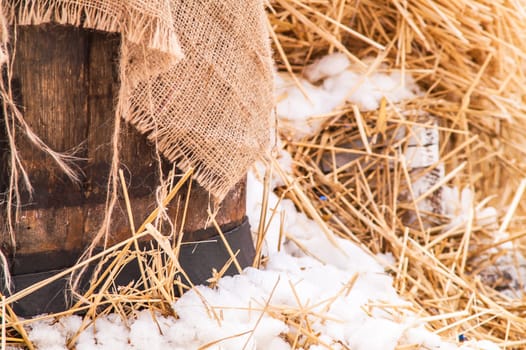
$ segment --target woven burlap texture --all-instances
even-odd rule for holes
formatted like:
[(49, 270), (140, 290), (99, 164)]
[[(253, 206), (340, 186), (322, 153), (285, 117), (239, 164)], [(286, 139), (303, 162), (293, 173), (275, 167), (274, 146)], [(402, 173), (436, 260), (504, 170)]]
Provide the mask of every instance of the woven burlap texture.
[[(273, 104), (272, 79), (272, 62), (263, 0), (211, 0), (195, 1), (173, 0), (24, 0), (2, 0), (1, 10), (9, 25), (36, 25), (44, 23), (56, 23), (121, 33), (123, 39), (120, 62), (122, 80), (118, 113), (152, 141), (163, 155), (183, 170), (194, 169), (195, 179), (218, 199), (222, 198), (244, 175), (253, 162), (265, 152), (270, 141), (271, 113)], [(5, 30), (0, 29), (2, 42), (0, 57), (1, 65), (8, 38)]]

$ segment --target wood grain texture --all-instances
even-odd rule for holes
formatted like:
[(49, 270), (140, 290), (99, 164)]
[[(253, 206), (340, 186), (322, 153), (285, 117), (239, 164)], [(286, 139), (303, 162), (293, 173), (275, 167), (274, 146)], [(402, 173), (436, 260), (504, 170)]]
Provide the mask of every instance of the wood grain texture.
[[(35, 191), (32, 197), (24, 192), (21, 214), (15, 228), (17, 241), (16, 256), (29, 256), (36, 253), (65, 254), (82, 251), (99, 227), (104, 214), (104, 206), (109, 169), (116, 100), (119, 88), (118, 75), (119, 36), (56, 25), (22, 26), (17, 28), (16, 55), (12, 80), (17, 100), (26, 120), (37, 134), (56, 151), (64, 152), (76, 149), (76, 155), (84, 159), (77, 163), (83, 172), (82, 182), (77, 186), (64, 176), (50, 157), (34, 147), (22, 134), (16, 136), (17, 145)], [(153, 146), (131, 126), (123, 125), (120, 155), (128, 183), (136, 225), (143, 221), (155, 207), (154, 191), (158, 181), (158, 168)], [(205, 239), (217, 233), (212, 229), (207, 229), (210, 195), (195, 183), (192, 187), (191, 200), (185, 227), (185, 240)], [(228, 230), (240, 224), (245, 216), (245, 184), (243, 180), (233, 189), (222, 203), (216, 219), (223, 229)], [(128, 220), (121, 200), (114, 216), (111, 244), (130, 236)], [(3, 231), (1, 242), (7, 253), (11, 256), (16, 247), (10, 247), (7, 233)], [(174, 216), (182, 211), (182, 204), (170, 206), (170, 214)]]

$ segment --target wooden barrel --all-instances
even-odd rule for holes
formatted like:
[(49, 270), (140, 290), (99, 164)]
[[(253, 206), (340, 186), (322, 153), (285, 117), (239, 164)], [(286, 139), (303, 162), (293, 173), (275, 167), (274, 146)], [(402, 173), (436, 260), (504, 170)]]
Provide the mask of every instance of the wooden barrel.
[[(16, 291), (56, 271), (73, 265), (97, 232), (104, 216), (108, 177), (111, 160), (111, 143), (114, 127), (115, 106), (119, 88), (118, 67), (120, 39), (119, 35), (90, 31), (68, 26), (42, 25), (17, 27), (12, 83), (16, 101), (30, 127), (51, 148), (62, 153), (76, 149), (76, 155), (84, 159), (77, 162), (83, 172), (81, 184), (75, 185), (67, 178), (50, 157), (39, 150), (20, 132), (16, 137), (17, 147), (35, 190), (31, 198), (27, 192), (22, 193), (21, 212), (15, 225), (16, 247), (11, 244), (6, 230), (2, 233), (1, 241), (2, 251), (9, 256)], [(154, 193), (158, 182), (158, 168), (154, 147), (131, 126), (124, 125), (121, 140), (120, 158), (124, 170), (136, 225), (141, 223), (156, 206)], [(224, 232), (236, 231), (236, 228), (243, 227), (242, 239), (236, 238), (232, 244), (241, 244), (246, 258), (246, 266), (254, 254), (248, 226), (245, 222), (245, 182), (243, 181), (229, 192), (215, 218)], [(217, 235), (215, 228), (206, 228), (210, 196), (201, 186), (193, 184), (184, 230), (186, 241), (201, 241)], [(121, 200), (111, 227), (110, 244), (130, 237), (130, 227), (124, 204)], [(39, 293), (18, 309), (23, 314), (56, 311), (63, 306), (47, 308), (39, 304), (39, 299), (56, 290)], [(219, 269), (224, 265), (219, 261), (207, 267)], [(170, 211), (174, 213), (181, 209), (172, 204)], [(223, 250), (221, 259), (227, 259)], [(180, 196), (186, 196), (185, 189)]]

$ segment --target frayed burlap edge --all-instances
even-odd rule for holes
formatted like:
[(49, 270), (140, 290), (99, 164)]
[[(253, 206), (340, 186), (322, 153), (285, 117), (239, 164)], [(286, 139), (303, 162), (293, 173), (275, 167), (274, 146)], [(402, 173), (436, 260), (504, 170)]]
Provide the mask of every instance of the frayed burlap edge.
[[(142, 81), (137, 85), (133, 70), (125, 66), (121, 67), (122, 78), (128, 80), (122, 84), (120, 99), (129, 101), (128, 108), (123, 114), (124, 119), (149, 138), (167, 159), (176, 163), (177, 167), (185, 171), (193, 168), (193, 178), (212, 194), (216, 203), (220, 202), (255, 162), (269, 150), (271, 141), (270, 131), (274, 124), (272, 109), (274, 104), (273, 87), (273, 64), (269, 31), (263, 0), (250, 0), (240, 5), (229, 0), (219, 5), (207, 0), (197, 5), (188, 5), (176, 0), (174, 19), (185, 56), (180, 62), (164, 72)], [(205, 32), (182, 15), (188, 12), (198, 18), (205, 18), (224, 30), (228, 37), (218, 35), (217, 31)], [(121, 61), (124, 66), (141, 53), (134, 45), (122, 45)], [(213, 132), (196, 133), (194, 126), (180, 121), (184, 118), (206, 120)], [(207, 95), (213, 109), (207, 111), (208, 103), (196, 104), (200, 107), (196, 110), (182, 108), (183, 101), (201, 98)], [(233, 98), (237, 103), (223, 104), (217, 95), (202, 92), (208, 90), (217, 91), (225, 88), (228, 93), (224, 98)], [(218, 134), (219, 126), (225, 120), (229, 123), (241, 125), (237, 134), (228, 130)], [(195, 74), (201, 78), (190, 88), (184, 82), (194, 80)], [(232, 117), (225, 118), (222, 107), (226, 106)], [(206, 73), (198, 69), (194, 70), (196, 65), (208, 67)], [(162, 98), (171, 96), (172, 92), (176, 97), (169, 102)], [(226, 9), (222, 16), (214, 17), (222, 8)], [(219, 151), (221, 157), (205, 154)], [(134, 68), (140, 70), (149, 69), (136, 64)], [(212, 52), (217, 57), (213, 57), (202, 52)], [(232, 60), (225, 63), (224, 56)], [(179, 122), (183, 125), (173, 127)]]
[[(63, 172), (75, 182), (79, 180), (79, 174), (74, 164), (76, 158), (70, 155), (56, 152), (47, 146), (31, 129), (24, 119), (13, 98), (10, 84), (11, 76), (9, 25), (36, 25), (48, 23), (68, 25), (109, 32), (119, 32), (123, 37), (123, 43), (143, 48), (140, 55), (132, 58), (137, 64), (148, 67), (147, 71), (130, 71), (128, 75), (130, 81), (136, 82), (147, 78), (151, 75), (158, 74), (172, 65), (176, 64), (183, 56), (170, 16), (169, 3), (163, 2), (168, 8), (160, 8), (158, 13), (166, 15), (158, 16), (142, 11), (136, 6), (126, 6), (121, 3), (114, 3), (102, 9), (91, 7), (87, 2), (71, 0), (66, 7), (64, 1), (14, 1), (3, 1), (0, 5), (0, 67), (5, 73), (6, 79), (0, 82), (0, 92), (10, 152), (9, 163), (10, 180), (6, 198), (6, 229), (13, 248), (16, 249), (16, 239), (14, 231), (14, 224), (17, 220), (20, 201), (20, 182), (30, 194), (33, 189), (18, 152), (15, 140), (15, 130), (20, 127), (27, 138), (39, 149), (51, 156)], [(119, 155), (118, 146), (112, 148), (118, 151), (113, 158), (108, 191), (107, 211), (101, 228), (95, 237), (94, 244), (107, 235), (112, 211), (117, 194), (115, 181)], [(6, 286), (11, 286), (8, 264), (5, 255), (0, 251), (0, 261)], [(111, 143), (119, 144), (118, 134)], [(115, 117), (121, 119), (121, 114), (117, 113)]]
[[(270, 139), (260, 139), (269, 133), (262, 130), (269, 129), (271, 122), (264, 121), (255, 144), (244, 145), (244, 149), (234, 149), (245, 154), (237, 163), (235, 167), (227, 166), (223, 169), (200, 156), (195, 156), (195, 152), (166, 132), (152, 116), (154, 108), (149, 111), (138, 107), (132, 101), (135, 89), (142, 83), (147, 84), (168, 71), (184, 58), (178, 34), (185, 35), (180, 22), (176, 23), (176, 15), (182, 7), (201, 8), (209, 4), (189, 5), (176, 1), (165, 1), (147, 2), (140, 0), (129, 1), (125, 4), (108, 1), (68, 0), (33, 1), (25, 0), (3, 1), (3, 10), (9, 24), (28, 25), (36, 25), (50, 22), (64, 24), (110, 32), (120, 32), (123, 37), (122, 48), (127, 54), (120, 57), (121, 75), (126, 81), (121, 81), (121, 90), (119, 94), (119, 101), (124, 107), (121, 116), (149, 138), (168, 160), (176, 162), (178, 167), (183, 170), (194, 169), (194, 178), (213, 195), (215, 201), (220, 202), (228, 192), (269, 145)], [(267, 40), (256, 54), (260, 55), (261, 75), (269, 80), (263, 83), (271, 86), (272, 72), (272, 61), (270, 53), (270, 41), (267, 34)], [(252, 13), (259, 11), (265, 19), (263, 1), (256, 0), (236, 7)], [(262, 110), (268, 111), (269, 117), (273, 100), (271, 88), (261, 90)], [(267, 33), (266, 22), (260, 24), (258, 30)], [(257, 36), (263, 33), (252, 33)], [(250, 10), (251, 6), (258, 8)]]
[[(167, 141), (166, 130), (159, 130), (155, 121), (148, 125), (145, 115), (137, 112), (129, 102), (141, 81), (146, 82), (167, 71), (182, 59), (183, 55), (173, 23), (155, 16), (148, 16), (132, 7), (124, 9), (123, 5), (115, 5), (110, 12), (99, 11), (83, 4), (81, 0), (55, 1), (13, 1), (1, 3), (0, 14), (2, 18), (0, 60), (0, 65), (9, 67), (8, 36), (7, 25), (35, 25), (52, 22), (111, 32), (120, 32), (123, 37), (122, 50), (127, 52), (126, 56), (122, 54), (120, 63), (121, 87), (116, 115), (116, 127), (124, 119), (134, 125), (140, 132), (144, 133), (169, 160), (176, 161), (178, 167), (185, 171), (194, 168), (194, 178), (206, 189), (211, 192), (214, 202), (219, 203), (235, 183), (239, 181), (253, 163), (268, 147), (270, 139), (264, 129), (268, 129), (271, 123), (272, 87), (270, 40), (266, 37), (259, 53), (255, 51), (257, 64), (261, 64), (263, 75), (269, 81), (261, 81), (261, 99), (265, 101), (262, 110), (268, 111), (268, 118), (261, 113), (260, 117), (265, 119), (259, 129), (259, 136), (255, 142), (251, 142), (242, 149), (238, 148), (232, 150), (244, 153), (242, 161), (237, 162), (235, 168), (231, 166), (222, 169), (221, 164), (206, 165), (202, 158), (194, 156), (191, 148), (180, 140), (173, 142)], [(73, 157), (57, 153), (47, 147), (29, 128), (12, 99), (9, 83), (2, 88), (4, 110), (6, 117), (6, 129), (19, 124), (35, 145), (52, 156), (61, 168), (75, 180), (75, 171), (71, 168)], [(31, 191), (31, 185), (16, 151), (14, 136), (7, 129), (11, 149), (11, 180), (9, 192), (8, 220), (11, 239), (14, 245), (12, 208), (18, 208), (18, 181), (22, 179), (27, 189)], [(113, 141), (115, 154), (113, 158), (108, 191), (107, 210), (103, 225), (97, 234), (92, 247), (103, 238), (107, 236), (117, 190), (118, 152), (119, 136), (115, 135)], [(60, 3), (81, 1), (73, 6), (61, 7)], [(254, 4), (262, 5), (258, 9), (265, 19), (262, 2), (255, 0)], [(168, 7), (176, 2), (165, 2)], [(4, 270), (8, 267), (3, 257)], [(7, 77), (9, 82), (10, 74), (8, 68)], [(151, 116), (153, 109), (146, 113)]]
[[(36, 25), (47, 23), (65, 24), (108, 32), (117, 32), (122, 34), (126, 41), (139, 45), (143, 45), (149, 50), (155, 50), (158, 56), (159, 70), (176, 63), (183, 55), (173, 23), (170, 18), (171, 9), (169, 2), (163, 2), (163, 6), (159, 9), (157, 14), (144, 12), (137, 6), (125, 5), (121, 2), (115, 2), (102, 8), (97, 8), (85, 1), (67, 1), (53, 0), (49, 1), (19, 0), (5, 1), (3, 10), (8, 23), (22, 25)], [(153, 70), (154, 66), (150, 65), (151, 69), (149, 73), (154, 74), (159, 73)]]

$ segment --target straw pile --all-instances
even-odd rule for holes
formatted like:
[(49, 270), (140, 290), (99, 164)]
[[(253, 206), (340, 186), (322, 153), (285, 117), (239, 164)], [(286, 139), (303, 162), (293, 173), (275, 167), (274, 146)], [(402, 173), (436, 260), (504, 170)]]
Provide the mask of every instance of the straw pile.
[[(526, 165), (524, 161), (526, 128), (520, 126), (526, 115), (523, 98), (525, 94), (524, 64), (526, 56), (526, 5), (524, 1), (497, 2), (480, 0), (443, 1), (414, 0), (272, 0), (268, 11), (278, 69), (300, 77), (305, 66), (320, 56), (337, 51), (345, 53), (357, 68), (366, 73), (381, 69), (400, 69), (411, 74), (426, 94), (397, 105), (387, 102), (379, 110), (361, 113), (350, 104), (325, 117), (324, 127), (318, 134), (296, 141), (289, 139), (283, 146), (293, 154), (296, 176), (295, 191), (282, 190), (300, 208), (307, 208), (298, 191), (310, 198), (309, 205), (339, 235), (354, 241), (374, 253), (391, 253), (397, 262), (388, 270), (394, 277), (396, 289), (417, 307), (421, 315), (439, 335), (455, 338), (462, 333), (469, 338), (488, 339), (508, 348), (522, 348), (526, 343), (526, 318), (520, 299), (508, 297), (521, 288), (523, 282), (491, 268), (508, 255), (515, 264), (520, 254), (526, 254), (522, 239), (526, 232), (521, 228), (526, 209), (521, 199), (526, 186)], [(171, 287), (174, 283), (182, 290), (190, 287), (173, 280), (174, 272), (181, 271), (175, 262), (178, 246), (173, 246), (155, 229), (155, 211), (131, 239), (94, 257), (117, 258), (100, 276), (111, 276), (95, 283), (99, 290), (90, 289), (76, 306), (64, 314), (83, 311), (93, 318), (115, 310), (124, 316), (141, 307), (160, 310), (167, 315), (173, 311), (166, 305), (176, 300)], [(417, 199), (410, 195), (410, 183), (436, 168), (438, 164), (416, 171), (408, 168), (398, 152), (407, 146), (409, 135), (401, 139), (397, 130), (416, 126), (439, 129), (440, 137), (440, 160), (448, 174)], [(448, 227), (449, 218), (439, 211), (427, 213), (418, 209), (417, 202), (433, 196), (440, 199), (440, 188), (447, 186), (471, 189), (475, 195), (474, 205), (469, 205), (466, 222)], [(143, 262), (143, 281), (116, 291), (111, 289), (111, 278), (125, 262), (136, 257)], [(2, 320), (2, 331), (9, 342), (31, 344), (22, 326), (30, 321), (21, 321), (7, 309)], [(477, 204), (497, 208), (498, 222), (488, 225), (477, 219)], [(134, 241), (145, 235), (151, 235), (159, 244), (157, 249), (145, 254), (134, 249)], [(181, 179), (174, 179), (165, 190), (167, 203), (191, 174), (187, 174)], [(330, 160), (343, 153), (352, 153), (355, 159), (343, 165)], [(363, 140), (361, 148), (343, 147), (353, 140)], [(297, 320), (300, 335), (302, 320)], [(428, 120), (438, 120), (438, 127)], [(376, 136), (377, 142), (367, 143)]]
[[(377, 111), (362, 113), (349, 104), (325, 118), (324, 129), (314, 136), (284, 143), (293, 156), (298, 181), (334, 231), (364, 245), (373, 253), (392, 253), (397, 263), (391, 269), (398, 291), (421, 308), (438, 334), (455, 338), (462, 333), (470, 338), (489, 339), (509, 348), (525, 346), (526, 324), (519, 292), (525, 282), (496, 267), (504, 258), (516, 265), (524, 252), (522, 223), (526, 207), (521, 200), (525, 184), (525, 105), (526, 1), (497, 2), (478, 0), (447, 1), (351, 0), (320, 1), (274, 0), (269, 17), (272, 25), (279, 69), (300, 76), (305, 66), (321, 56), (336, 51), (345, 53), (356, 68), (366, 73), (380, 69), (399, 69), (411, 74), (424, 91), (424, 95), (396, 106), (388, 102)], [(403, 194), (411, 191), (408, 184), (440, 164), (416, 171), (407, 168), (398, 150), (407, 146), (409, 136), (401, 140), (397, 131), (401, 128), (410, 129), (416, 125), (433, 129), (433, 124), (422, 120), (422, 113), (429, 119), (437, 118), (440, 137), (440, 163), (444, 164), (447, 174), (419, 198)], [(418, 210), (417, 202), (435, 196), (435, 200), (447, 200), (440, 192), (444, 185), (474, 190), (475, 203), (465, 205), (466, 221), (453, 227), (446, 225), (450, 219), (439, 213), (425, 213)], [(499, 221), (489, 224), (477, 219), (477, 204), (496, 207)], [(376, 135), (380, 141), (351, 149), (345, 146), (357, 139), (366, 142)], [(335, 161), (338, 154), (354, 154), (354, 160), (342, 165)], [(407, 216), (417, 217), (409, 224)]]
[[(24, 327), (43, 319), (54, 319), (58, 317), (80, 313), (85, 316), (78, 332), (69, 339), (68, 348), (73, 347), (80, 333), (92, 324), (98, 317), (112, 313), (118, 313), (124, 321), (134, 311), (146, 308), (167, 315), (175, 316), (170, 304), (177, 300), (176, 291), (180, 294), (194, 286), (181, 282), (181, 276), (188, 278), (184, 270), (179, 266), (177, 258), (181, 244), (182, 234), (178, 235), (181, 239), (172, 239), (178, 232), (174, 226), (160, 234), (161, 227), (167, 223), (163, 210), (177, 195), (184, 185), (191, 187), (192, 170), (182, 175), (169, 174), (159, 189), (160, 204), (136, 230), (132, 225), (130, 238), (106, 249), (74, 266), (14, 294), (8, 297), (1, 296), (2, 306), (1, 315), (6, 315), (1, 320), (2, 347), (7, 344), (35, 349)], [(22, 320), (12, 311), (11, 304), (46, 285), (63, 278), (70, 278), (71, 289), (77, 300), (70, 309), (60, 313), (44, 315), (30, 319)], [(116, 288), (113, 282), (123, 267), (133, 260), (138, 260), (141, 277), (138, 281)], [(91, 278), (89, 288), (80, 294), (75, 286), (76, 277), (89, 263), (97, 267)], [(121, 190), (129, 217), (129, 221), (133, 226), (134, 220), (122, 170), (120, 176), (122, 186)], [(150, 249), (141, 249), (137, 243), (148, 236), (152, 243)], [(218, 279), (233, 261), (229, 261), (225, 267), (216, 274)], [(188, 195), (183, 207), (183, 224), (188, 201)]]

